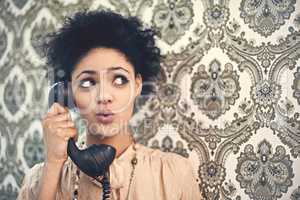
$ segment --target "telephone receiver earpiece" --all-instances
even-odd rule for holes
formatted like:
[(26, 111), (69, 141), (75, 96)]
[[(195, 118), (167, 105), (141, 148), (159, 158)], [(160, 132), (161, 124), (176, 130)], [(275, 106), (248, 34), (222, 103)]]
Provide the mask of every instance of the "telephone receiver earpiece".
[[(80, 169), (82, 171), (89, 176), (95, 178), (105, 175), (114, 159), (116, 154), (116, 149), (110, 145), (102, 144), (96, 145), (95, 143), (86, 149), (80, 150), (77, 146), (74, 139), (70, 138), (68, 141), (67, 149), (67, 153), (72, 160)], [(70, 89), (66, 87), (67, 84), (63, 82), (58, 82), (54, 84), (50, 87), (48, 102), (49, 108), (55, 102), (56, 102), (63, 106), (69, 107), (73, 107), (74, 105), (71, 94), (69, 94)]]

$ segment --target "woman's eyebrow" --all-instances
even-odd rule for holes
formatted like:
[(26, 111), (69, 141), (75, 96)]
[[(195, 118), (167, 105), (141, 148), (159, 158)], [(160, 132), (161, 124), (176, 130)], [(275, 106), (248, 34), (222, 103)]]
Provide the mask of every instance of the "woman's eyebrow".
[[(126, 69), (122, 67), (118, 66), (114, 67), (111, 67), (107, 69), (108, 71), (123, 70), (127, 72), (128, 73), (130, 72)], [(85, 73), (90, 74), (94, 75), (92, 74), (97, 74), (97, 72), (93, 70), (85, 70), (83, 71), (76, 76), (76, 80), (81, 74)]]
[(124, 68), (119, 66), (114, 66), (116, 67), (112, 67), (108, 68), (108, 71), (121, 70), (123, 70), (127, 72), (128, 73), (130, 72), (128, 70)]
[(96, 71), (90, 70), (85, 70), (83, 71), (76, 76), (76, 80), (81, 74), (85, 73), (92, 74), (96, 74)]

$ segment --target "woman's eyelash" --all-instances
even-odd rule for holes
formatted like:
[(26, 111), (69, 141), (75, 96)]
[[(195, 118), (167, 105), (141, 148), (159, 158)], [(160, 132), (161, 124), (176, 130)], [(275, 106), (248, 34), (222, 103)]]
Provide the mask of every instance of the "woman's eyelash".
[(129, 80), (127, 79), (128, 78), (122, 75), (116, 75), (114, 78), (115, 81), (117, 78), (121, 78), (122, 80), (122, 84), (125, 84), (129, 82)]
[(93, 79), (89, 78), (85, 78), (85, 79), (80, 80), (80, 87), (86, 88), (91, 86), (90, 85), (88, 86), (84, 86), (84, 83), (89, 82), (93, 84), (91, 85), (95, 85), (95, 81)]

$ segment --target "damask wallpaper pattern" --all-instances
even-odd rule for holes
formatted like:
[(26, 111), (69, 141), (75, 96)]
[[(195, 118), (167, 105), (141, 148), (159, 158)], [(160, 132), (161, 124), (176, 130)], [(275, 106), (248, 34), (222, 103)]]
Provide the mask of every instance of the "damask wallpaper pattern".
[(46, 112), (48, 91), (44, 68), (45, 63), (39, 45), (45, 33), (55, 30), (61, 23), (64, 17), (82, 9), (100, 10), (105, 9), (113, 10), (127, 16), (138, 16), (146, 26), (152, 26), (161, 33), (156, 38), (164, 56), (162, 63), (164, 75), (150, 101), (145, 103), (142, 98), (138, 102), (139, 111), (135, 114), (133, 127), (138, 141), (148, 146), (174, 152), (189, 158), (193, 164), (195, 173), (201, 181), (199, 187), (207, 199), (241, 200), (253, 199), (257, 200), (300, 199), (300, 120), (299, 116), (300, 96), (300, 2), (296, 0), (132, 0), (96, 0), (90, 1), (76, 0), (0, 0), (0, 164), (0, 200), (10, 200), (15, 199), (26, 171), (36, 163), (43, 161), (43, 144), (40, 120)]

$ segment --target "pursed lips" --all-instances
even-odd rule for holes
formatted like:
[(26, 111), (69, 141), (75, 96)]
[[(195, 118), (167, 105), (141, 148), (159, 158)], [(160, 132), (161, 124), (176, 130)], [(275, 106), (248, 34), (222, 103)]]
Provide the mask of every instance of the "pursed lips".
[(96, 113), (96, 117), (99, 122), (104, 124), (108, 124), (113, 122), (113, 119), (114, 113), (109, 110), (103, 110), (101, 111)]

